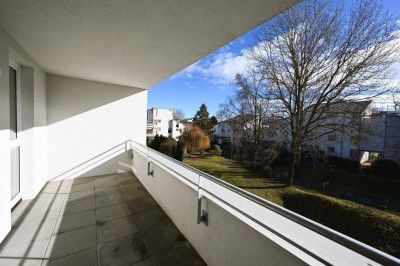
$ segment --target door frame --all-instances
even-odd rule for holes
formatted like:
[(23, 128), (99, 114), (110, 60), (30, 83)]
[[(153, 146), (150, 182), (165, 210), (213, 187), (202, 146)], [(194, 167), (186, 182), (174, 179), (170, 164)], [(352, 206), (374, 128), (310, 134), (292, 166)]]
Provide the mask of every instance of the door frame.
[[(22, 199), (23, 175), (24, 177), (23, 157), (24, 159), (23, 153), (22, 140), (23, 136), (22, 127), (22, 117), (21, 94), (21, 67), (16, 60), (10, 57), (9, 60), (9, 67), (10, 67), (16, 70), (16, 94), (17, 126), (17, 138), (13, 140), (10, 139), (9, 143), (10, 145), (9, 147), (10, 153), (12, 148), (19, 147), (19, 193), (15, 197), (11, 199), (11, 209)], [(10, 168), (11, 166), (11, 160), (10, 162)], [(11, 179), (11, 172), (10, 177)]]

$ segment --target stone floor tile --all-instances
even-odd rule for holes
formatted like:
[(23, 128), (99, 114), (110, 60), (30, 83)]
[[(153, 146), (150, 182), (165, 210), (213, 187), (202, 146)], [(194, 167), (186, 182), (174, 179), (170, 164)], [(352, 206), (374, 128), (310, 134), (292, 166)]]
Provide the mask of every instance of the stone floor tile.
[(132, 264), (132, 266), (152, 266), (154, 265), (151, 260), (151, 258), (148, 258), (146, 259), (136, 263)]
[(41, 265), (47, 246), (49, 242), (49, 239), (36, 239), (33, 241), (18, 245), (8, 248), (0, 248), (0, 265), (5, 265), (9, 266), (18, 265)]
[(121, 194), (122, 192), (119, 186), (111, 186), (113, 187), (96, 188), (95, 193), (95, 195), (96, 197), (103, 196), (111, 194)]
[(130, 216), (139, 230), (143, 230), (161, 225), (165, 223), (170, 222), (170, 220), (167, 215), (163, 212), (161, 208), (157, 208), (157, 209), (152, 210), (133, 215)]
[(129, 201), (126, 202), (126, 203), (129, 209), (133, 214), (140, 213), (142, 212), (151, 210), (159, 207), (159, 206), (155, 200), (151, 197), (147, 197), (145, 198)]
[(130, 215), (132, 213), (128, 207), (125, 203), (120, 203), (122, 204), (118, 204), (110, 206), (100, 208), (96, 209), (96, 218), (97, 222), (103, 222)]
[(67, 256), (51, 261), (44, 260), (42, 266), (48, 265), (47, 266), (78, 266), (94, 266), (98, 265), (97, 262), (97, 249), (98, 248), (94, 247), (89, 249), (78, 252), (71, 255)]
[(123, 192), (123, 196), (126, 201), (128, 201), (140, 199), (152, 196), (144, 189), (138, 189), (134, 191)]
[(95, 187), (95, 183), (93, 182), (89, 182), (85, 183), (77, 184), (72, 184), (71, 187), (70, 191), (73, 192), (89, 190), (89, 191), (93, 191)]
[(141, 231), (140, 233), (145, 244), (149, 252), (153, 255), (182, 243), (182, 242), (186, 241), (185, 237), (179, 231), (172, 222), (170, 222), (157, 227), (148, 229), (149, 230)]
[(168, 266), (172, 265), (176, 266), (199, 265), (207, 265), (195, 251), (187, 241), (170, 249), (160, 253), (150, 258), (155, 266)]
[(76, 178), (71, 180), (73, 182), (70, 184), (74, 185), (76, 185), (83, 184), (93, 182), (95, 181), (95, 178), (93, 177), (78, 177), (80, 178)]
[(143, 188), (143, 185), (140, 183), (127, 183), (129, 184), (124, 184), (120, 185), (122, 192), (126, 192), (135, 191), (141, 188)]
[(102, 188), (107, 187), (114, 186), (118, 185), (117, 181), (114, 177), (111, 179), (109, 178), (97, 180), (95, 182), (95, 188)]
[(67, 200), (68, 202), (81, 200), (85, 200), (94, 198), (94, 190), (87, 190), (83, 191), (71, 192), (71, 193), (67, 195)]
[(131, 217), (124, 217), (116, 219), (105, 222), (101, 222), (97, 224), (97, 242), (100, 244), (105, 243), (105, 242), (117, 239), (126, 235), (138, 232), (138, 230), (134, 222)]
[(87, 211), (61, 216), (60, 215), (55, 226), (53, 235), (54, 234), (59, 234), (85, 227), (96, 224), (95, 209)]
[(60, 216), (61, 215), (66, 215), (80, 212), (90, 210), (95, 209), (95, 198), (91, 198), (91, 199), (75, 201), (65, 202), (61, 210)]
[(96, 198), (96, 208), (100, 208), (103, 207), (117, 204), (122, 203), (126, 201), (122, 193), (118, 194), (113, 194), (102, 196)]
[(148, 257), (150, 255), (146, 249), (144, 244), (139, 235), (136, 233), (103, 244), (98, 247), (99, 259), (99, 265), (105, 265), (103, 266), (112, 265), (130, 265), (136, 262), (138, 262)]
[(50, 239), (57, 220), (56, 218), (52, 218), (54, 219), (35, 220), (30, 223), (23, 223), (20, 225), (13, 228), (13, 229), (2, 243), (1, 248), (8, 248), (16, 246), (36, 240), (44, 239), (45, 238)]
[(96, 246), (96, 225), (92, 225), (87, 227), (75, 230), (52, 236), (50, 240), (49, 245), (46, 252), (46, 257), (49, 261), (60, 258)]

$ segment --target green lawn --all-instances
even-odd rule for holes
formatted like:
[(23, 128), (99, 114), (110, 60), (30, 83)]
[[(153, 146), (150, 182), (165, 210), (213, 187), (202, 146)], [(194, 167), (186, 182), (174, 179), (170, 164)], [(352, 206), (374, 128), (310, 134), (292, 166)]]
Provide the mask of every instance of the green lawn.
[[(204, 158), (186, 158), (183, 162), (257, 195), (309, 218), (395, 256), (400, 258), (400, 216), (396, 215), (396, 212), (384, 211), (340, 198), (345, 190), (357, 191), (391, 199), (397, 208), (399, 202), (397, 193), (400, 186), (400, 182), (367, 176), (323, 169), (316, 170), (312, 169), (303, 169), (301, 180), (295, 180), (295, 185), (290, 187), (285, 186), (284, 182), (278, 179), (268, 178), (244, 168), (236, 162), (222, 157), (208, 156)], [(322, 178), (330, 178), (332, 185), (329, 190), (322, 190)]]

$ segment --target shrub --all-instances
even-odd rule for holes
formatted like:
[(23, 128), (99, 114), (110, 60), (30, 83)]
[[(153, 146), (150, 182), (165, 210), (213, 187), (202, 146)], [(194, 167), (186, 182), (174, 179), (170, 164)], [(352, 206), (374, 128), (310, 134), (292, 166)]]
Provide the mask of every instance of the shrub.
[(159, 151), (161, 143), (165, 141), (167, 138), (165, 136), (156, 134), (155, 136), (148, 146), (153, 149)]
[(215, 154), (215, 155), (220, 156), (221, 156), (222, 152), (222, 150), (219, 145), (215, 145), (213, 146), (213, 150)]
[(385, 159), (380, 159), (373, 161), (371, 164), (371, 173), (374, 175), (395, 179), (399, 177), (400, 171), (399, 165), (394, 161), (393, 160)]
[(165, 140), (159, 145), (159, 150), (160, 152), (169, 156), (172, 157), (173, 153), (173, 149), (174, 149), (176, 144), (176, 140), (171, 138), (169, 138)]
[(210, 155), (216, 155), (216, 154), (215, 150), (210, 150)]
[(174, 158), (177, 160), (182, 162), (184, 158), (184, 153), (182, 145), (180, 141), (178, 141), (176, 146), (174, 150), (173, 157)]
[(327, 156), (327, 164), (334, 169), (347, 171), (352, 172), (358, 172), (358, 171), (360, 167), (360, 162), (357, 160), (343, 158), (339, 157), (331, 156)]
[(338, 200), (330, 197), (309, 193), (294, 193), (283, 195), (283, 199), (284, 207), (314, 220), (322, 224), (347, 235), (367, 244), (373, 246), (393, 255), (400, 256), (400, 250), (398, 244), (400, 240), (400, 219), (395, 215), (376, 210), (366, 207), (361, 207), (357, 204), (342, 200)]

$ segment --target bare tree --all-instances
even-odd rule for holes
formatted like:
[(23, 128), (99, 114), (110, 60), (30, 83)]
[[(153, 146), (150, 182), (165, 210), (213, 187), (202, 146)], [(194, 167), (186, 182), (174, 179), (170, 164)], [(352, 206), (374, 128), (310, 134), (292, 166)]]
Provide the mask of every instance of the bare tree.
[[(346, 109), (340, 110), (341, 103), (367, 100), (388, 91), (391, 64), (397, 59), (399, 48), (392, 43), (398, 38), (398, 26), (395, 19), (383, 11), (383, 7), (374, 0), (354, 1), (346, 10), (342, 4), (333, 7), (328, 1), (320, 0), (305, 1), (281, 14), (268, 22), (256, 35), (257, 44), (246, 55), (252, 70), (265, 84), (269, 94), (269, 101), (273, 101), (275, 105), (271, 117), (283, 120), (281, 128), (291, 145), (291, 152), (287, 184), (292, 185), (297, 165), (299, 165), (302, 147), (307, 141), (318, 138), (323, 134), (342, 130), (353, 123), (347, 117)], [(347, 119), (338, 119), (345, 114)]]
[(245, 149), (245, 153), (250, 154), (250, 158), (254, 167), (262, 161), (263, 154), (262, 149), (262, 142), (268, 134), (275, 130), (271, 121), (271, 119), (268, 119), (270, 113), (269, 106), (268, 92), (265, 89), (265, 84), (257, 78), (254, 72), (249, 71), (246, 78), (239, 74), (237, 74), (235, 79), (236, 85), (236, 90), (233, 96), (228, 96), (224, 103), (219, 106), (218, 117), (223, 120), (227, 121), (237, 137), (241, 138), (242, 146)]
[(179, 121), (185, 119), (185, 115), (182, 109), (174, 109), (174, 114), (173, 112), (174, 118), (174, 119)]

